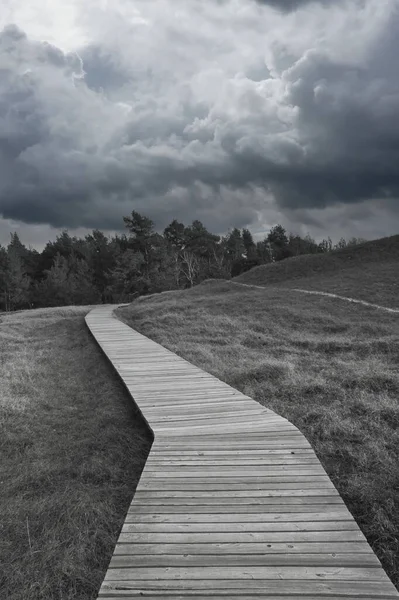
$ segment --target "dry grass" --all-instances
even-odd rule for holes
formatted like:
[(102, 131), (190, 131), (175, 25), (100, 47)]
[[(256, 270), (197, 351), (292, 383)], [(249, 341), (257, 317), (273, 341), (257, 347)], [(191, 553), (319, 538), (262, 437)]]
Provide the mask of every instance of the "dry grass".
[(139, 299), (130, 306), (119, 310), (120, 317), (133, 327), (289, 419), (306, 435), (383, 564), (390, 577), (399, 585), (399, 462), (399, 316), (323, 297), (292, 295), (285, 290), (267, 288), (263, 290), (236, 287), (220, 282), (208, 282), (191, 290)]
[(325, 254), (305, 255), (289, 259), (272, 264), (259, 266), (234, 279), (238, 282), (249, 284), (307, 289), (332, 293), (387, 306), (391, 308), (399, 308), (399, 236), (392, 236)]
[(96, 598), (122, 524), (150, 446), (149, 436), (130, 399), (87, 330), (83, 318), (88, 308), (43, 309), (1, 316), (0, 333), (0, 563), (0, 598), (10, 600), (87, 600)]

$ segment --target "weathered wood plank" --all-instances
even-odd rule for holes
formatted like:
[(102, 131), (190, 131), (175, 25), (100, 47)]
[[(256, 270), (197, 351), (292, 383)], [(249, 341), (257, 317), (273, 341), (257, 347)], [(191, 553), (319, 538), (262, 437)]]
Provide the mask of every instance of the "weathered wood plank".
[(309, 580), (321, 578), (325, 581), (329, 580), (356, 581), (360, 579), (364, 581), (384, 581), (386, 576), (381, 568), (326, 567), (259, 567), (241, 566), (237, 565), (233, 567), (170, 567), (163, 568), (159, 567), (149, 568), (121, 568), (109, 569), (104, 581), (142, 580), (155, 579), (174, 580), (178, 579), (201, 580), (235, 579), (252, 581), (257, 579), (265, 581), (272, 580), (289, 580), (296, 579)]
[[(99, 598), (103, 600), (115, 600), (115, 598), (123, 598), (126, 600), (134, 600), (137, 598), (146, 598), (146, 600), (159, 600), (161, 595), (166, 598), (171, 596), (164, 596), (164, 592), (148, 591), (142, 591), (133, 590), (128, 592), (119, 590), (112, 592), (107, 592), (106, 587), (104, 592), (100, 594)], [(173, 600), (192, 600), (194, 594), (196, 600), (221, 600), (226, 598), (226, 594), (222, 590), (218, 591), (212, 591), (206, 596), (202, 593), (198, 593), (198, 590), (185, 590), (183, 595), (176, 590), (173, 593)], [(292, 600), (293, 595), (270, 595), (267, 590), (257, 592), (252, 590), (250, 595), (233, 592), (228, 595), (236, 600), (259, 600), (259, 597), (266, 598), (270, 600)], [(359, 600), (359, 596), (354, 596), (353, 594), (347, 595), (348, 594), (338, 596), (329, 594), (327, 600)], [(299, 597), (296, 593), (295, 598), (300, 598), (300, 600), (320, 600), (326, 597), (320, 594), (316, 596), (312, 595), (311, 596), (302, 594)], [(382, 598), (389, 600), (395, 596), (378, 596), (378, 598)], [(376, 596), (362, 596), (363, 600), (367, 600), (367, 598), (376, 598)]]
[[(135, 501), (131, 506), (129, 510), (131, 514), (135, 513), (168, 514), (185, 512), (191, 514), (197, 513), (206, 514), (247, 513), (276, 512), (276, 505), (248, 505), (242, 506), (238, 504), (222, 504), (218, 506), (204, 505), (185, 505), (177, 506), (173, 505), (169, 506), (157, 506), (153, 505), (147, 506), (137, 506)], [(290, 504), (278, 505), (279, 512), (319, 512), (321, 504)], [(334, 510), (341, 505), (338, 504), (322, 505), (327, 506), (330, 511)]]
[[(327, 542), (331, 541), (342, 542), (347, 542), (364, 541), (365, 539), (360, 530), (338, 531), (313, 531), (309, 532), (303, 531), (275, 532), (271, 531), (259, 532), (207, 532), (195, 533), (191, 532), (181, 533), (130, 533), (122, 529), (119, 539), (119, 543), (150, 543), (154, 544), (177, 543), (195, 544), (204, 543), (261, 543), (270, 544), (274, 542), (278, 543), (311, 542)], [(129, 527), (128, 524), (123, 527)]]
[(285, 543), (281, 542), (267, 543), (239, 543), (235, 542), (217, 543), (199, 543), (195, 544), (183, 543), (143, 543), (139, 544), (126, 542), (127, 543), (117, 543), (114, 554), (121, 555), (131, 554), (138, 555), (150, 555), (159, 554), (165, 556), (183, 555), (188, 554), (204, 555), (234, 554), (238, 555), (259, 554), (262, 556), (270, 554), (298, 554), (302, 555), (310, 553), (333, 553), (337, 552), (360, 553), (373, 553), (367, 543), (363, 541), (347, 542), (323, 541), (321, 542), (293, 542)]
[(214, 523), (135, 523), (133, 519), (131, 524), (126, 520), (122, 528), (122, 532), (127, 533), (141, 532), (150, 533), (205, 533), (210, 532), (214, 533), (245, 532), (299, 532), (322, 531), (357, 531), (357, 525), (353, 520), (336, 522), (335, 521), (281, 522), (265, 522), (261, 523), (255, 522), (250, 523), (246, 522), (240, 523), (235, 522), (227, 523), (222, 522)]
[(324, 510), (320, 512), (305, 513), (301, 512), (293, 513), (264, 513), (248, 514), (242, 513), (210, 514), (189, 514), (185, 513), (165, 514), (146, 514), (128, 513), (126, 517), (125, 523), (171, 523), (175, 524), (182, 523), (218, 523), (222, 524), (227, 523), (234, 523), (238, 525), (242, 523), (269, 523), (272, 528), (275, 523), (281, 523), (289, 525), (291, 522), (302, 523), (310, 522), (315, 523), (327, 521), (335, 522), (340, 528), (340, 521), (353, 523), (357, 526), (349, 512), (339, 507), (333, 511), (326, 511), (323, 507), (319, 507)]
[(217, 491), (205, 489), (196, 492), (184, 489), (176, 490), (169, 490), (147, 491), (140, 488), (135, 494), (136, 501), (141, 500), (163, 498), (193, 498), (199, 500), (201, 497), (218, 499), (224, 502), (226, 497), (235, 498), (253, 498), (257, 497), (261, 499), (274, 498), (306, 496), (333, 496), (340, 497), (337, 491), (334, 487), (320, 488), (311, 487), (307, 489), (300, 487), (296, 489), (281, 489), (275, 485), (275, 489), (267, 490), (251, 490), (250, 488), (245, 490), (225, 490)]
[(284, 476), (249, 477), (244, 479), (239, 477), (227, 477), (222, 480), (215, 478), (209, 479), (205, 477), (195, 477), (183, 480), (181, 478), (155, 479), (149, 478), (146, 480), (140, 480), (140, 489), (160, 489), (179, 490), (183, 488), (186, 490), (204, 490), (204, 488), (213, 490), (228, 489), (234, 490), (253, 489), (268, 489), (271, 485), (274, 487), (278, 484), (283, 483), (300, 482), (298, 483), (309, 482), (324, 482), (328, 481), (327, 476), (323, 475), (313, 476), (297, 476), (288, 475)]
[(241, 567), (245, 566), (284, 567), (290, 566), (295, 567), (328, 567), (332, 566), (337, 567), (377, 568), (381, 565), (373, 553), (343, 553), (335, 552), (333, 553), (285, 554), (271, 554), (267, 555), (253, 554), (237, 555), (233, 554), (217, 555), (208, 554), (204, 555), (188, 554), (180, 555), (115, 555), (110, 562), (110, 569), (124, 568), (155, 567), (184, 567), (188, 566), (205, 567)]
[(295, 598), (302, 600), (319, 600), (323, 598), (330, 600), (368, 600), (372, 598), (383, 600), (390, 600), (397, 597), (390, 585), (384, 585), (380, 582), (364, 582), (358, 583), (349, 581), (323, 582), (317, 580), (309, 581), (288, 580), (282, 581), (268, 581), (267, 588), (262, 581), (255, 581), (249, 584), (248, 580), (238, 581), (220, 580), (207, 582), (159, 580), (155, 582), (141, 580), (140, 582), (130, 581), (125, 581), (120, 585), (113, 582), (105, 582), (100, 593), (100, 597), (106, 600), (110, 598), (123, 598), (130, 600), (140, 597), (149, 600), (159, 600), (160, 595), (168, 599), (171, 594), (174, 600), (186, 600), (195, 596), (195, 600), (208, 600), (232, 597), (236, 600), (259, 600), (259, 597), (271, 600), (291, 600)]
[(204, 495), (197, 497), (189, 496), (170, 497), (164, 496), (158, 496), (154, 498), (150, 495), (146, 497), (137, 497), (134, 503), (135, 507), (139, 510), (141, 506), (155, 506), (160, 507), (173, 506), (182, 507), (202, 505), (201, 506), (223, 507), (227, 502), (230, 506), (238, 504), (240, 507), (251, 506), (277, 506), (317, 504), (340, 505), (344, 503), (339, 495), (331, 496), (306, 495), (298, 496), (282, 496), (278, 497), (268, 496), (264, 497), (260, 496), (254, 496), (249, 493), (247, 495), (238, 497), (232, 496), (221, 497), (209, 495)]

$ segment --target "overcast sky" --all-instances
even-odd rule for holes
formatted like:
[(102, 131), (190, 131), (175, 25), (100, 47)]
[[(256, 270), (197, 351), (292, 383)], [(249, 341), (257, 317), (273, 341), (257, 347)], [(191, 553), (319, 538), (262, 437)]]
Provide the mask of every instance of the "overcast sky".
[(360, 236), (372, 239), (399, 232), (399, 0), (28, 0), (2, 0), (0, 23), (0, 243), (7, 243), (10, 230), (18, 230), (24, 242), (40, 247), (64, 227), (80, 234), (91, 228), (113, 231), (123, 228), (122, 217), (135, 209), (151, 217), (161, 229), (175, 217), (187, 223), (199, 218), (214, 232), (223, 233), (233, 226), (247, 226), (259, 234), (278, 222), (293, 231), (320, 237)]

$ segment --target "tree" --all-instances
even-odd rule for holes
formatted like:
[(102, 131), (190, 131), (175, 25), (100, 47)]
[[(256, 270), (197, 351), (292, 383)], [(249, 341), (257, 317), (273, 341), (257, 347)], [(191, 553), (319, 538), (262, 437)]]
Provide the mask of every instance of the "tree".
[(73, 295), (72, 283), (69, 277), (69, 271), (68, 258), (57, 253), (53, 260), (52, 266), (44, 272), (44, 278), (37, 284), (39, 294), (42, 299), (44, 306), (65, 306), (73, 303), (72, 297)]
[(39, 258), (36, 271), (35, 279), (40, 280), (44, 278), (46, 274), (52, 267), (56, 256), (59, 255), (67, 259), (74, 253), (78, 258), (83, 259), (87, 258), (82, 248), (82, 240), (80, 240), (76, 237), (71, 237), (65, 229), (61, 234), (57, 236), (54, 242), (49, 241), (46, 245)]
[(265, 239), (261, 241), (256, 243), (256, 251), (258, 259), (261, 264), (265, 264), (269, 263), (274, 262), (273, 252), (272, 247), (270, 243), (266, 237)]
[(170, 246), (180, 251), (185, 248), (186, 242), (186, 228), (184, 224), (179, 222), (175, 219), (164, 229), (164, 237)]
[(335, 243), (334, 249), (342, 249), (346, 248), (348, 244), (347, 244), (346, 240), (342, 237), (341, 238), (336, 245)]
[(71, 282), (72, 294), (72, 303), (78, 305), (97, 304), (101, 298), (99, 290), (93, 285), (93, 272), (90, 267), (89, 263), (85, 260), (79, 258), (73, 253), (69, 260), (69, 268), (70, 266), (69, 278)]
[(182, 251), (180, 251), (172, 246), (169, 250), (170, 266), (173, 278), (173, 287), (178, 289), (185, 286), (182, 283), (184, 277), (183, 264), (183, 260), (181, 254)]
[(110, 273), (108, 292), (118, 301), (129, 300), (132, 295), (144, 293), (149, 290), (150, 283), (143, 273), (143, 268), (145, 260), (143, 254), (132, 249), (128, 249), (117, 257), (115, 266)]
[(69, 257), (65, 257), (58, 253), (57, 254), (50, 269), (45, 271), (45, 276), (37, 285), (38, 294), (41, 298), (44, 305), (49, 306), (81, 305), (97, 303), (100, 299), (98, 291), (92, 284), (92, 273), (87, 262), (73, 253)]
[(229, 258), (233, 261), (242, 259), (244, 256), (246, 251), (241, 232), (238, 228), (234, 228), (231, 232), (228, 233), (224, 239), (224, 247), (227, 254)]
[(252, 234), (249, 229), (244, 228), (242, 231), (242, 239), (245, 250), (246, 258), (252, 260), (256, 258), (256, 247)]
[(328, 239), (324, 239), (318, 244), (318, 248), (319, 252), (324, 253), (331, 252), (333, 249), (333, 245), (332, 241), (330, 237), (326, 238)]
[(282, 260), (290, 256), (289, 243), (286, 231), (280, 224), (272, 227), (267, 237), (267, 241), (268, 241), (272, 249), (273, 256), (273, 260), (276, 261)]
[(8, 254), (8, 262), (5, 283), (5, 304), (6, 310), (14, 310), (27, 308), (31, 308), (30, 299), (30, 289), (31, 281), (24, 269), (22, 259), (15, 254)]
[(6, 249), (0, 245), (0, 310), (7, 310), (7, 292), (6, 294), (7, 277), (8, 261)]
[(181, 267), (183, 273), (186, 278), (189, 285), (191, 287), (195, 284), (197, 279), (200, 272), (201, 263), (201, 259), (195, 254), (187, 250), (183, 250), (181, 254), (182, 258)]
[(353, 237), (349, 239), (347, 243), (347, 247), (351, 247), (359, 245), (364, 243), (368, 241), (367, 240), (363, 238), (359, 237)]
[(311, 254), (319, 252), (319, 247), (317, 243), (307, 234), (303, 239), (300, 235), (289, 234), (288, 242), (288, 246), (289, 250), (291, 256), (296, 256), (306, 254)]
[(129, 238), (129, 247), (136, 252), (140, 252), (143, 256), (144, 260), (143, 267), (146, 277), (148, 280), (152, 264), (153, 253), (152, 252), (155, 234), (154, 223), (151, 219), (133, 210), (130, 217), (124, 217), (125, 226), (127, 227), (131, 234)]
[(154, 222), (149, 218), (140, 214), (137, 211), (133, 210), (130, 217), (124, 217), (125, 226), (127, 227), (131, 234), (129, 241), (129, 246), (135, 250), (142, 252), (144, 256), (151, 242), (152, 237), (155, 233), (154, 228)]
[(101, 296), (102, 303), (106, 301), (106, 291), (110, 282), (110, 272), (115, 268), (117, 257), (120, 251), (118, 244), (114, 240), (110, 240), (100, 231), (97, 229), (85, 237), (85, 244), (87, 248), (87, 261), (90, 267), (92, 274), (92, 284)]
[(7, 311), (31, 307), (31, 283), (32, 281), (27, 272), (27, 266), (25, 260), (30, 252), (21, 242), (17, 234), (12, 232), (10, 241), (6, 253), (2, 253), (3, 272), (2, 277), (4, 286), (2, 295), (3, 299), (3, 305)]
[(208, 274), (209, 278), (214, 278), (231, 279), (231, 261), (228, 257), (225, 251), (222, 242), (214, 247), (212, 257), (209, 264), (209, 269)]
[(199, 257), (211, 259), (213, 254), (214, 249), (220, 240), (220, 237), (209, 232), (200, 220), (194, 220), (191, 226), (187, 227), (185, 231), (186, 243), (185, 248)]

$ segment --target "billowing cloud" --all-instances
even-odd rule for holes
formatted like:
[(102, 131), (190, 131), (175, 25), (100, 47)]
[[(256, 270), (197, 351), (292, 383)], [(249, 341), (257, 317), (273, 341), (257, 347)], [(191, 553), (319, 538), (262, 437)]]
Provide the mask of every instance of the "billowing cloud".
[(331, 3), (335, 2), (339, 2), (342, 0), (254, 0), (262, 5), (267, 5), (272, 6), (283, 12), (286, 12), (301, 8), (302, 7), (307, 4), (317, 3), (326, 6), (331, 6)]
[(54, 24), (45, 42), (42, 28), (37, 32), (23, 12), (15, 12), (15, 24), (6, 26), (0, 34), (0, 214), (6, 219), (58, 227), (98, 227), (112, 230), (121, 227), (121, 217), (134, 208), (152, 216), (161, 227), (175, 217), (188, 221), (197, 217), (220, 232), (231, 226), (253, 225), (260, 228), (276, 219), (322, 232), (322, 214), (337, 214), (337, 224), (352, 214), (353, 230), (360, 235), (357, 219), (370, 219), (378, 205), (392, 227), (392, 219), (399, 221), (399, 82), (396, 59), (399, 49), (399, 5), (397, 0), (318, 1), (281, 3), (249, 0), (228, 0), (200, 3), (193, 0), (123, 0), (101, 7), (90, 1), (83, 6), (73, 1), (54, 5), (54, 11), (70, 8), (69, 16), (74, 36), (67, 39)]

